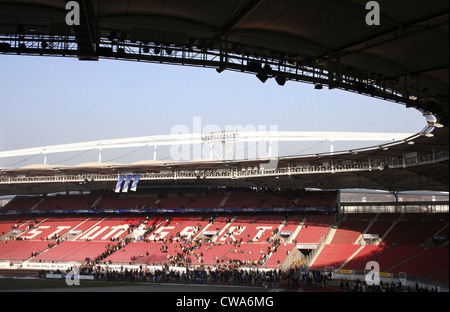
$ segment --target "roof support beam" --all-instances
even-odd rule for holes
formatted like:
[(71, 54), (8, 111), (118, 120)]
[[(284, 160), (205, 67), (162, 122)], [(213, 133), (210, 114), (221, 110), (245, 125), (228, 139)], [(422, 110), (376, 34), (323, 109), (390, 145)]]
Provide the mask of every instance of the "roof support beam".
[(117, 149), (134, 147), (184, 145), (184, 144), (193, 145), (212, 143), (263, 142), (294, 142), (317, 141), (358, 141), (365, 142), (369, 141), (388, 142), (392, 143), (410, 138), (417, 135), (409, 133), (385, 133), (363, 132), (333, 132), (319, 131), (315, 132), (301, 131), (253, 131), (237, 132), (216, 132), (194, 133), (174, 134), (127, 138), (103, 140), (75, 143), (64, 144), (6, 151), (0, 151), (0, 158), (45, 154), (94, 150)]
[(238, 23), (250, 13), (260, 5), (263, 0), (252, 0), (237, 9), (223, 25), (219, 28), (217, 36), (219, 41), (220, 59), (220, 68), (217, 70), (220, 72), (225, 69), (228, 62), (228, 32)]
[(219, 30), (218, 35), (221, 36), (225, 34), (244, 18), (259, 6), (263, 1), (264, 0), (252, 0), (242, 6), (232, 14), (230, 18), (221, 26)]
[[(78, 47), (78, 51), (77, 55), (79, 60), (98, 60), (97, 49), (98, 42), (96, 34), (94, 30), (95, 29), (93, 19), (94, 21), (94, 13), (92, 6), (92, 2), (88, 0), (79, 0), (80, 6), (80, 25), (72, 25), (74, 31)], [(66, 3), (70, 1), (66, 0)]]
[(354, 43), (345, 47), (341, 47), (339, 50), (341, 56), (363, 51), (392, 41), (397, 40), (401, 37), (407, 36), (419, 33), (430, 29), (444, 26), (448, 24), (448, 12), (444, 12), (438, 15), (426, 18), (422, 20), (413, 22), (407, 25), (403, 25), (396, 27), (374, 37), (367, 38), (359, 42)]

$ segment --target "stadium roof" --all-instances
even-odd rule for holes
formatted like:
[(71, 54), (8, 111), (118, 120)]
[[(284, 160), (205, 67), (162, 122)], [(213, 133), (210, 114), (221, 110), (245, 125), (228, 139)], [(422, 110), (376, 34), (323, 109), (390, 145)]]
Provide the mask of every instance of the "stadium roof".
[(435, 114), (442, 123), (448, 124), (449, 88), (449, 2), (445, 0), (424, 1), (420, 0), (379, 1), (379, 25), (368, 25), (366, 18), (375, 15), (374, 8), (366, 7), (369, 1), (359, 0), (344, 1), (340, 0), (295, 1), (289, 0), (235, 0), (205, 1), (163, 0), (155, 1), (133, 0), (80, 0), (80, 24), (69, 27), (66, 23), (66, 16), (74, 12), (66, 8), (66, 0), (0, 0), (0, 53), (77, 56), (81, 59), (113, 58), (212, 67), (222, 70), (236, 70), (260, 75), (261, 79), (276, 77), (281, 85), (287, 80), (297, 80), (356, 92), (399, 102)]
[[(81, 60), (97, 60), (101, 58), (208, 67), (223, 70), (232, 70), (257, 75), (262, 80), (275, 78), (280, 85), (287, 81), (297, 81), (315, 84), (316, 89), (326, 86), (363, 94), (403, 104), (435, 115), (444, 128), (434, 128), (434, 137), (423, 136), (416, 139), (413, 145), (405, 143), (378, 150), (373, 149), (356, 153), (279, 159), (278, 168), (285, 168), (297, 162), (319, 165), (326, 163), (367, 162), (368, 158), (401, 159), (410, 152), (422, 157), (432, 157), (442, 152), (447, 153), (443, 161), (420, 162), (417, 166), (392, 167), (387, 170), (328, 172), (296, 175), (252, 176), (240, 179), (215, 179), (206, 183), (201, 180), (143, 180), (141, 185), (223, 185), (340, 188), (370, 188), (396, 190), (410, 190), (423, 189), (448, 191), (449, 26), (449, 0), (426, 1), (416, 0), (379, 1), (380, 25), (367, 25), (366, 17), (373, 13), (373, 8), (366, 9), (367, 1), (319, 0), (315, 1), (269, 0), (248, 0), (194, 1), (172, 0), (151, 1), (137, 0), (80, 0), (80, 25), (68, 26), (65, 19), (72, 8), (66, 9), (66, 0), (0, 0), (0, 53), (9, 54), (67, 56), (77, 57)], [(156, 171), (167, 170), (168, 164), (91, 164), (67, 168), (32, 167), (1, 171), (3, 176), (11, 177), (37, 175), (83, 174), (97, 172), (116, 175), (118, 171)], [(42, 181), (32, 183), (0, 184), (0, 194), (110, 188), (113, 181), (98, 181), (46, 183)], [(171, 164), (172, 168), (187, 169), (218, 169), (250, 167), (259, 164), (257, 160), (243, 163), (211, 161)]]
[(141, 174), (140, 187), (209, 187), (213, 186), (287, 188), (353, 189), (357, 188), (397, 191), (419, 190), (448, 191), (449, 180), (448, 175), (448, 127), (433, 129), (432, 135), (419, 135), (404, 142), (398, 142), (350, 151), (289, 157), (280, 157), (276, 159), (276, 168), (260, 170), (269, 164), (270, 159), (260, 159), (236, 161), (230, 160), (156, 161), (141, 161), (129, 164), (111, 163), (86, 163), (75, 166), (49, 165), (33, 165), (15, 169), (7, 168), (0, 168), (0, 195), (15, 194), (46, 193), (66, 191), (84, 191), (113, 189), (120, 174)]

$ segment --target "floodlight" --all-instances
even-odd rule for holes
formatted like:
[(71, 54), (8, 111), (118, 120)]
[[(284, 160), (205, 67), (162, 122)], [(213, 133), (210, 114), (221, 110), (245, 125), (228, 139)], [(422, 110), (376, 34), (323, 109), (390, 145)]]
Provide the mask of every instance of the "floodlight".
[(264, 72), (260, 72), (255, 76), (263, 83), (265, 83), (268, 78), (268, 75)]
[(224, 64), (222, 64), (215, 70), (219, 73), (221, 73), (227, 69), (227, 66)]
[(276, 76), (276, 78), (275, 79), (278, 84), (278, 85), (283, 86), (285, 84), (286, 80), (286, 78), (282, 76)]

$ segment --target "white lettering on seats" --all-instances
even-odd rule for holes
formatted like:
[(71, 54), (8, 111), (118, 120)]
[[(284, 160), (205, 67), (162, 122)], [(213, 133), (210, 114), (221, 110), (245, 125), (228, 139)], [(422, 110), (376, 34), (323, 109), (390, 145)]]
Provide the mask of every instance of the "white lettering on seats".
[(94, 239), (109, 228), (109, 226), (103, 226), (105, 227), (98, 226), (96, 226), (78, 238), (80, 240), (90, 239), (90, 240)]
[(170, 232), (165, 230), (171, 230), (175, 228), (174, 226), (168, 226), (166, 227), (162, 227), (158, 228), (155, 232), (150, 235), (148, 239), (151, 240), (158, 239), (162, 239), (168, 235), (169, 233)]
[[(28, 239), (32, 239), (43, 232), (44, 231), (38, 231), (41, 229), (47, 229), (51, 227), (49, 226), (40, 226), (34, 229), (32, 229), (29, 231), (21, 234), (18, 236)], [(22, 235), (26, 233), (29, 234), (33, 234), (31, 235)]]
[(194, 226), (189, 226), (185, 227), (180, 233), (180, 236), (187, 236), (189, 238), (193, 237), (196, 233), (195, 231), (196, 227)]
[(68, 229), (72, 227), (70, 226), (57, 226), (57, 230), (52, 233), (46, 237), (49, 239), (50, 239), (56, 234), (66, 229)]
[[(230, 237), (232, 241), (236, 241), (236, 238), (233, 236), (240, 236), (246, 228), (245, 226), (231, 226), (224, 235), (220, 239), (220, 241), (226, 241), (228, 237)], [(236, 230), (238, 231), (235, 231)]]
[(272, 226), (260, 226), (255, 228), (259, 230), (258, 232), (252, 240), (255, 242), (257, 242), (262, 236), (266, 230), (269, 230), (273, 228)]
[(113, 234), (118, 231), (120, 232), (116, 233), (112, 238), (117, 238), (128, 229), (129, 226), (127, 225), (118, 225), (120, 226), (115, 226), (111, 227), (111, 231), (100, 239), (105, 240), (109, 238)]

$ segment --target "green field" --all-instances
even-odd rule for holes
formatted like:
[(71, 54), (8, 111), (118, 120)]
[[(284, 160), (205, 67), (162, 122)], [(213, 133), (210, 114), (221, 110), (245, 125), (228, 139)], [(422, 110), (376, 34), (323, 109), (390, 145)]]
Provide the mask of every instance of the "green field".
[(26, 279), (0, 278), (0, 292), (38, 292), (42, 291), (55, 292), (267, 292), (269, 289), (258, 287), (219, 286), (200, 285), (168, 284), (139, 283), (137, 282), (113, 282), (91, 281), (80, 281), (80, 285), (74, 285), (70, 286), (66, 284), (65, 280), (35, 279)]

